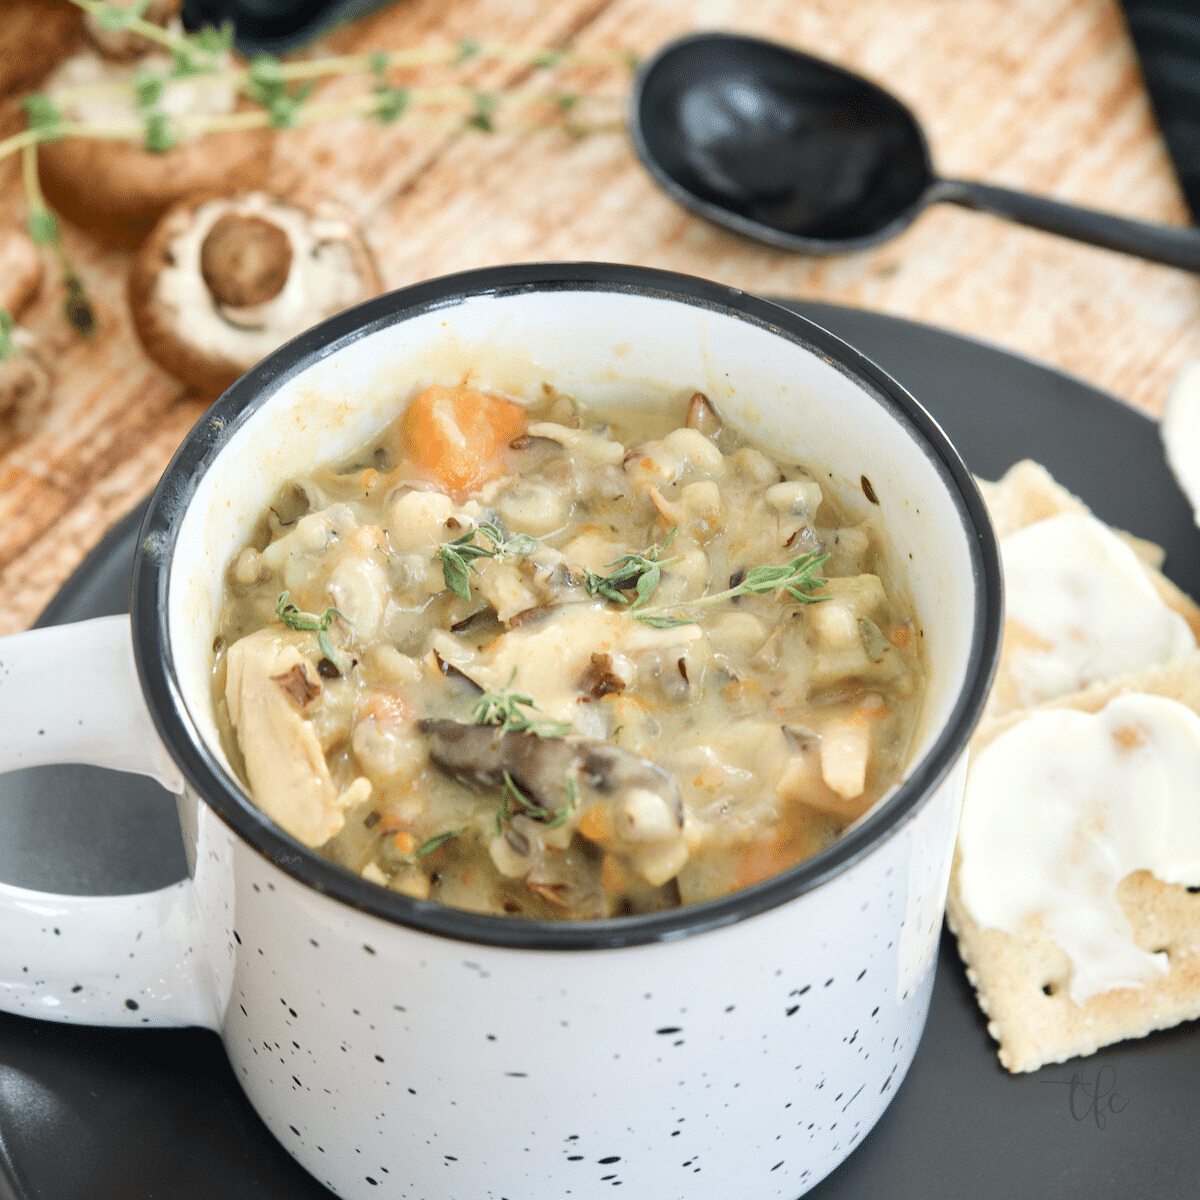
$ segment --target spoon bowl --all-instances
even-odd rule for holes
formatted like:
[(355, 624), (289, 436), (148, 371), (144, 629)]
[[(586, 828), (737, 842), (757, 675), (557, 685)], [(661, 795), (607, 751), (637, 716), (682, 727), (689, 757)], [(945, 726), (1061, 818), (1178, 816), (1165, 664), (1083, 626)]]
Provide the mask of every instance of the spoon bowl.
[(1002, 216), (1039, 229), (1190, 270), (1200, 270), (1200, 232), (1140, 222), (980, 183), (937, 176), (925, 136), (913, 112), (879, 86), (843, 68), (775, 43), (737, 34), (701, 33), (668, 44), (640, 67), (632, 91), (629, 125), (633, 148), (656, 182), (678, 203), (715, 223), (768, 244), (808, 254), (844, 253), (876, 245), (902, 232), (929, 203), (945, 201)]

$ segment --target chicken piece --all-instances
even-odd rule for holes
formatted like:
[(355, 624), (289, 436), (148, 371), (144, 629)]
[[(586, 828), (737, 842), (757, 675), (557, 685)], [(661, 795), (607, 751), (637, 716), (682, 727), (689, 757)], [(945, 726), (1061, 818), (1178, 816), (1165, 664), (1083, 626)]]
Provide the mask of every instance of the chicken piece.
[(828, 723), (823, 730), (820, 745), (820, 761), (822, 777), (830, 789), (845, 800), (853, 800), (862, 795), (865, 785), (869, 754), (869, 733), (865, 723), (839, 719)]
[(243, 757), (251, 791), (258, 806), (287, 832), (311, 848), (321, 845), (342, 828), (345, 809), (369, 796), (372, 785), (362, 777), (340, 793), (331, 777), (316, 732), (306, 714), (320, 705), (323, 689), (315, 664), (300, 651), (306, 635), (267, 627), (237, 641), (228, 651), (225, 693), (230, 718)]

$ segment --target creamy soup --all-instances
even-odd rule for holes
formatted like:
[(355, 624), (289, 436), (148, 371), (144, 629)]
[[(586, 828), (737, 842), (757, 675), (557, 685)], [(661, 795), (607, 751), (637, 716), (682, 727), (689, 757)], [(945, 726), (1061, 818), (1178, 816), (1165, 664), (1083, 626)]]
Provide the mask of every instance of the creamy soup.
[(426, 388), (375, 442), (337, 469), (322, 467), (288, 483), (228, 570), (213, 688), (227, 752), (259, 806), (290, 834), (363, 878), (419, 899), (510, 917), (591, 919), (660, 910), (714, 898), (765, 879), (824, 848), (896, 783), (906, 761), (922, 699), (921, 637), (874, 508), (859, 495), (853, 508), (816, 464), (798, 465), (738, 436), (699, 392), (675, 407), (595, 412), (549, 389), (536, 404), (523, 404), (464, 386)]

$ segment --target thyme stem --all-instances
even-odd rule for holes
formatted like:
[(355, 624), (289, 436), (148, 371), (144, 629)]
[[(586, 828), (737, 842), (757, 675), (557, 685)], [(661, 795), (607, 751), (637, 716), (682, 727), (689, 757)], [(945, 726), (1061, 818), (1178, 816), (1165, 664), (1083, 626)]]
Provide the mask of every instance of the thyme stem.
[(30, 235), (36, 244), (47, 247), (56, 258), (62, 271), (65, 294), (63, 304), (64, 316), (70, 326), (82, 336), (88, 337), (95, 331), (96, 318), (80, 277), (61, 243), (58, 222), (46, 205), (39, 180), (36, 143), (22, 147), (22, 178), (28, 212), (27, 224)]
[(785, 590), (796, 600), (804, 604), (820, 602), (824, 597), (813, 595), (813, 591), (824, 586), (827, 581), (816, 573), (831, 556), (827, 553), (818, 557), (808, 553), (795, 557), (786, 564), (753, 567), (739, 584), (720, 592), (694, 599), (668, 604), (645, 607), (631, 615), (656, 627), (667, 628), (691, 623), (694, 618), (679, 617), (671, 614), (709, 607), (745, 595), (765, 595), (778, 590)]
[[(186, 41), (178, 35), (139, 16), (130, 15), (125, 20), (122, 27), (170, 50), (188, 49)], [(76, 5), (87, 13), (93, 15), (99, 15), (110, 7), (102, 0), (72, 0)]]

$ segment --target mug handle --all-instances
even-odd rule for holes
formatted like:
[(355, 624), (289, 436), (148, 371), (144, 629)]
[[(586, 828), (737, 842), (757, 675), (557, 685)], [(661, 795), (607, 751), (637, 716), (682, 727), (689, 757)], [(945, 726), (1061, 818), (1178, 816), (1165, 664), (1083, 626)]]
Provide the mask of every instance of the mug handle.
[[(114, 1026), (218, 1026), (214, 1004), (202, 982), (210, 976), (190, 878), (153, 892), (119, 896), (66, 896), (0, 884), (0, 1011), (45, 1019)], [(127, 614), (35, 629), (0, 639), (0, 772), (53, 763), (83, 763), (150, 776), (175, 795), (183, 792), (183, 775), (162, 744), (143, 699), (133, 653), (130, 619)]]

